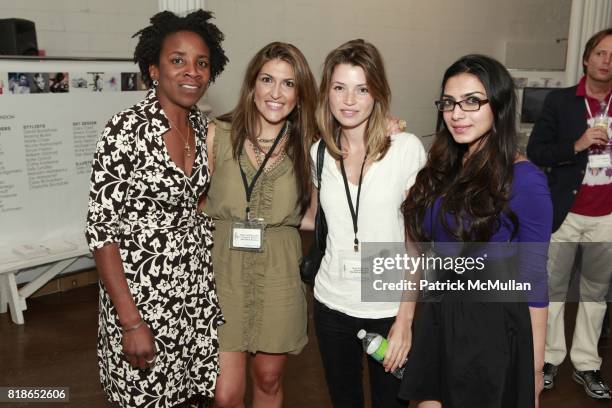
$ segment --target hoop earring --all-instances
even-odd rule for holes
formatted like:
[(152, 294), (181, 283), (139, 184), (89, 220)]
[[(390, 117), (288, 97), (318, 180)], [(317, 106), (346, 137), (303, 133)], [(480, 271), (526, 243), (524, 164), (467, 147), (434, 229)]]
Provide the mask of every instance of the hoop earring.
[(154, 79), (153, 82), (153, 86), (156, 87), (159, 85), (159, 81), (156, 79)]

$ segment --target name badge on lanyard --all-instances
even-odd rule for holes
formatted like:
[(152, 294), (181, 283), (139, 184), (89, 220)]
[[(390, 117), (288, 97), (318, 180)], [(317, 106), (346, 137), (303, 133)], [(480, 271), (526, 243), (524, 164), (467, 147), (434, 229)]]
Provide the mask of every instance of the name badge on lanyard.
[(602, 154), (590, 154), (588, 158), (589, 168), (607, 168), (612, 167), (612, 162), (611, 157), (609, 152), (606, 152)]
[(260, 219), (255, 219), (233, 222), (231, 226), (231, 240), (230, 247), (232, 250), (236, 250), (258, 252), (263, 252), (263, 243), (265, 228), (265, 223), (263, 219), (259, 218)]
[(343, 279), (348, 280), (364, 280), (366, 275), (366, 270), (362, 266), (361, 251), (356, 252), (352, 250), (342, 250), (344, 251), (339, 251), (338, 258), (340, 274)]
[(276, 147), (286, 133), (289, 126), (289, 121), (286, 121), (283, 127), (278, 134), (273, 144), (270, 149), (266, 154), (259, 168), (249, 184), (246, 175), (239, 160), (238, 163), (245, 190), (247, 206), (245, 220), (232, 222), (231, 233), (230, 249), (235, 250), (258, 252), (263, 252), (264, 233), (266, 225), (263, 218), (251, 218), (250, 211), (250, 205), (251, 195), (258, 179), (263, 172), (267, 163)]

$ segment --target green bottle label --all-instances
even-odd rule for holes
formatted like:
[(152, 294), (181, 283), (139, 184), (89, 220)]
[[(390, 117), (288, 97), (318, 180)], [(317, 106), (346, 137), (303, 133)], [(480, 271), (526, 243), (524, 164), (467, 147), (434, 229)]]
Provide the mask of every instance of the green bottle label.
[(382, 340), (379, 346), (371, 356), (378, 361), (383, 361), (385, 353), (388, 347), (388, 343), (386, 339), (382, 337)]

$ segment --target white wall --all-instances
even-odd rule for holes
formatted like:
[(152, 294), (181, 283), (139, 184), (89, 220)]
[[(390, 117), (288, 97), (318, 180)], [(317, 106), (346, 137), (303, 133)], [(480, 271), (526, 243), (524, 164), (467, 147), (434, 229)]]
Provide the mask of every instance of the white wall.
[[(335, 47), (348, 40), (361, 37), (374, 43), (382, 51), (393, 92), (393, 113), (408, 120), (409, 131), (421, 136), (433, 132), (435, 116), (432, 101), (438, 96), (440, 79), (445, 68), (461, 55), (475, 52), (488, 54), (505, 62), (509, 43), (513, 60), (520, 61), (531, 48), (521, 51), (515, 44), (540, 44), (545, 53), (556, 38), (566, 38), (571, 0), (247, 0), (207, 0), (206, 5), (216, 13), (216, 22), (226, 35), (225, 47), (231, 62), (218, 82), (208, 92), (206, 99), (217, 115), (233, 108), (247, 62), (257, 50), (269, 42), (276, 40), (291, 42), (304, 52), (316, 77), (320, 77), (320, 68), (326, 54)], [(131, 57), (136, 41), (130, 37), (134, 32), (147, 25), (149, 17), (158, 11), (158, 0), (0, 0), (0, 18), (23, 18), (35, 21), (39, 46), (49, 56)], [(29, 276), (20, 276), (22, 282)]]
[(566, 38), (571, 0), (376, 0), (370, 1), (334, 0), (207, 0), (207, 7), (215, 12), (218, 25), (226, 34), (225, 44), (230, 60), (230, 64), (217, 83), (209, 91), (207, 99), (217, 114), (231, 109), (236, 99), (246, 64), (255, 52), (270, 41), (279, 40), (290, 42), (299, 47), (307, 58), (316, 77), (320, 78), (321, 66), (326, 54), (332, 49), (348, 40), (361, 37), (375, 44), (383, 54), (393, 93), (393, 113), (408, 120), (408, 130), (419, 135), (431, 134), (434, 128), (435, 114), (432, 102), (438, 95), (441, 76), (446, 68), (459, 57), (468, 53), (484, 53), (504, 61), (506, 56), (506, 43), (533, 42), (554, 46), (556, 38)]
[(105, 57), (124, 57), (131, 58), (136, 42), (131, 36), (138, 30), (148, 24), (149, 19), (158, 9), (158, 0), (0, 0), (0, 18), (24, 18), (35, 22), (39, 49), (44, 49), (47, 56), (82, 56)]
[[(230, 63), (218, 82), (209, 91), (205, 101), (212, 106), (214, 114), (223, 113), (233, 108), (247, 62), (257, 50), (269, 42), (279, 40), (293, 43), (304, 52), (317, 79), (325, 55), (333, 48), (348, 40), (361, 37), (374, 43), (383, 54), (393, 91), (393, 113), (408, 120), (409, 130), (419, 135), (429, 134), (433, 131), (435, 114), (432, 102), (437, 96), (440, 79), (445, 68), (461, 55), (475, 52), (488, 54), (505, 62), (507, 49), (512, 60), (519, 63), (534, 50), (528, 44), (538, 44), (544, 52), (555, 48), (555, 38), (566, 38), (571, 0), (273, 0), (207, 0), (207, 7), (216, 13), (216, 22), (226, 35), (225, 45)], [(39, 46), (51, 56), (86, 56), (131, 57), (136, 42), (130, 36), (148, 23), (148, 18), (158, 10), (158, 0), (0, 0), (0, 14), (1, 18), (16, 17), (29, 19), (36, 22)], [(520, 44), (527, 44), (523, 53)]]
[[(131, 57), (137, 40), (131, 38), (134, 32), (147, 25), (150, 17), (158, 11), (158, 0), (0, 0), (0, 18), (23, 18), (36, 22), (38, 49), (44, 49), (48, 56)], [(29, 281), (41, 273), (44, 268), (35, 268), (21, 273), (17, 277), (17, 283), (23, 283)], [(93, 262), (88, 258), (82, 258), (69, 268), (67, 272), (93, 267)]]
[(512, 68), (553, 70), (557, 69), (564, 70), (565, 64), (571, 4), (571, 0), (555, 1), (514, 0), (513, 4), (516, 11), (508, 15), (510, 25), (505, 46), (506, 47), (505, 62)]

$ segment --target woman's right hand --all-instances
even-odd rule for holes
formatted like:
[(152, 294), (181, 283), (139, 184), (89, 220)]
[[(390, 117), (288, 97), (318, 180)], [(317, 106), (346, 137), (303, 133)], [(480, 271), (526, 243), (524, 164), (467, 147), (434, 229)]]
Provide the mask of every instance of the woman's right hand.
[(146, 323), (145, 323), (136, 329), (124, 332), (122, 341), (123, 351), (130, 364), (135, 368), (145, 369), (154, 365), (156, 356), (154, 338), (150, 329)]
[(392, 136), (399, 133), (406, 131), (406, 121), (402, 119), (396, 117), (390, 116), (386, 120), (386, 124), (387, 136)]

